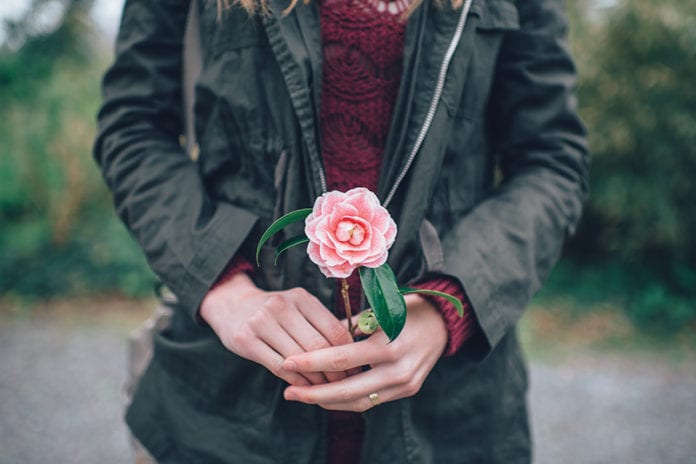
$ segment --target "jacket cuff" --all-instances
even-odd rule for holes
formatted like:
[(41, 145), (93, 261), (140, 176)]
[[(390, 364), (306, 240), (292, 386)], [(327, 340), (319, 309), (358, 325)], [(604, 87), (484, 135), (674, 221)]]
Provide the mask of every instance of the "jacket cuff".
[(447, 300), (441, 297), (426, 295), (421, 295), (437, 308), (440, 312), (445, 322), (448, 334), (448, 343), (443, 353), (443, 357), (451, 356), (458, 352), (465, 342), (474, 336), (478, 331), (476, 323), (476, 319), (464, 290), (455, 279), (442, 276), (426, 281), (413, 286), (420, 289), (434, 290), (449, 294), (461, 300), (464, 307), (464, 315), (460, 316), (455, 306)]
[(216, 215), (215, 220), (211, 222), (204, 232), (195, 238), (197, 246), (186, 255), (178, 256), (181, 269), (167, 269), (169, 276), (175, 279), (163, 279), (164, 283), (175, 293), (180, 303), (198, 324), (205, 325), (198, 313), (201, 302), (207, 293), (222, 276), (231, 260), (239, 253), (243, 243), (249, 235), (257, 220), (256, 216), (236, 207), (229, 205), (222, 205)]

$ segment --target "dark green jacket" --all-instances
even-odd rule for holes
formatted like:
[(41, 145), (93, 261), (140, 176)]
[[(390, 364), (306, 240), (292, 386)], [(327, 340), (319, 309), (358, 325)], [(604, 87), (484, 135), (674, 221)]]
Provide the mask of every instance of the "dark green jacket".
[[(324, 187), (318, 116), (322, 61), (317, 1), (298, 6), (287, 18), (278, 14), (287, 2), (271, 0), (271, 16), (251, 18), (235, 7), (216, 20), (216, 0), (199, 2), (203, 69), (196, 86), (195, 125), (201, 157), (193, 162), (178, 145), (182, 127), (181, 48), (189, 0), (128, 0), (125, 7), (114, 66), (107, 72), (95, 156), (113, 193), (117, 211), (143, 249), (152, 268), (180, 300), (171, 327), (157, 339), (155, 355), (126, 418), (135, 434), (161, 462), (318, 463), (325, 462), (324, 413), (319, 408), (282, 400), (283, 383), (257, 365), (225, 351), (210, 329), (196, 321), (196, 311), (206, 292), (235, 253), (249, 254), (263, 229), (279, 214), (310, 205)], [(456, 355), (440, 360), (416, 396), (381, 405), (365, 413), (367, 430), (364, 463), (529, 463), (530, 443), (525, 401), (527, 375), (514, 330), (522, 311), (559, 256), (563, 242), (578, 222), (586, 189), (587, 158), (583, 129), (574, 109), (575, 71), (564, 39), (566, 27), (561, 0), (474, 0), (467, 15), (427, 0), (409, 19), (406, 37), (404, 73), (386, 147), (378, 192), (397, 222), (400, 231), (389, 260), (403, 284), (437, 272), (460, 280), (478, 320), (479, 334)], [(255, 276), (258, 285), (271, 290), (302, 285), (332, 308), (335, 284), (322, 276), (301, 250), (294, 250), (274, 268), (264, 252), (265, 264)]]

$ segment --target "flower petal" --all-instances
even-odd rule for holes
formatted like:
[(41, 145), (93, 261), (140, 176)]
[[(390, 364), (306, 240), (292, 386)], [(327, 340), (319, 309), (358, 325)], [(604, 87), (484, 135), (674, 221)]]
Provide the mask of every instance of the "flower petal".
[(324, 265), (331, 266), (343, 265), (346, 261), (346, 259), (339, 255), (336, 249), (330, 246), (322, 244), (319, 248), (319, 253)]
[(334, 231), (337, 227), (339, 222), (345, 217), (353, 217), (358, 216), (358, 211), (354, 206), (344, 203), (340, 203), (335, 205), (329, 216), (329, 227)]
[(380, 267), (382, 265), (386, 262), (388, 257), (388, 253), (385, 251), (384, 253), (380, 255), (369, 261), (368, 261), (361, 263), (361, 266), (367, 267), (374, 268)]
[(345, 200), (345, 194), (341, 192), (337, 191), (332, 191), (326, 193), (322, 195), (323, 201), (318, 210), (315, 206), (315, 210), (322, 215), (326, 215), (331, 213), (334, 209), (337, 204), (339, 204)]

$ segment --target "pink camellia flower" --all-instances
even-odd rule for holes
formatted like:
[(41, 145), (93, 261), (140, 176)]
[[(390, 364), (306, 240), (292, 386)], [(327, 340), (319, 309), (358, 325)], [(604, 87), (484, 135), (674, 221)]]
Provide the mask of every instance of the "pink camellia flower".
[(376, 195), (366, 188), (358, 187), (345, 192), (333, 191), (324, 194), (315, 201), (312, 212), (305, 220), (305, 232), (310, 241), (307, 249), (308, 255), (313, 262), (318, 265), (322, 273), (329, 278), (347, 278), (357, 268), (361, 266), (377, 268), (386, 262), (389, 249), (393, 243), (397, 232), (396, 225), (386, 209), (382, 207)]

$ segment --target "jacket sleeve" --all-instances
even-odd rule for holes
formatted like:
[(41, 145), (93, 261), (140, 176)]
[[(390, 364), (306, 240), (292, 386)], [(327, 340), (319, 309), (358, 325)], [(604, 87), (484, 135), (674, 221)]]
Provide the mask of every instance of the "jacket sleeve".
[(491, 195), (455, 224), (452, 230), (443, 236), (447, 272), (460, 279), (475, 313), (483, 334), (480, 352), (473, 354), (477, 358), (485, 357), (516, 323), (525, 307), (560, 256), (564, 240), (573, 233), (580, 216), (587, 189), (588, 158), (584, 128), (577, 115), (574, 95), (575, 71), (565, 39), (566, 22), (561, 0), (532, 0), (518, 3), (521, 29), (509, 32), (503, 39), (489, 104), (488, 125), (491, 142), (496, 153), (503, 180)]
[(103, 105), (98, 115), (99, 131), (94, 150), (94, 156), (111, 191), (117, 212), (142, 248), (153, 271), (195, 317), (201, 301), (249, 233), (257, 218), (248, 211), (217, 200), (208, 194), (197, 166), (179, 145), (182, 127), (182, 44), (190, 0), (128, 0), (125, 5), (116, 47), (115, 62), (107, 72), (103, 82)]

